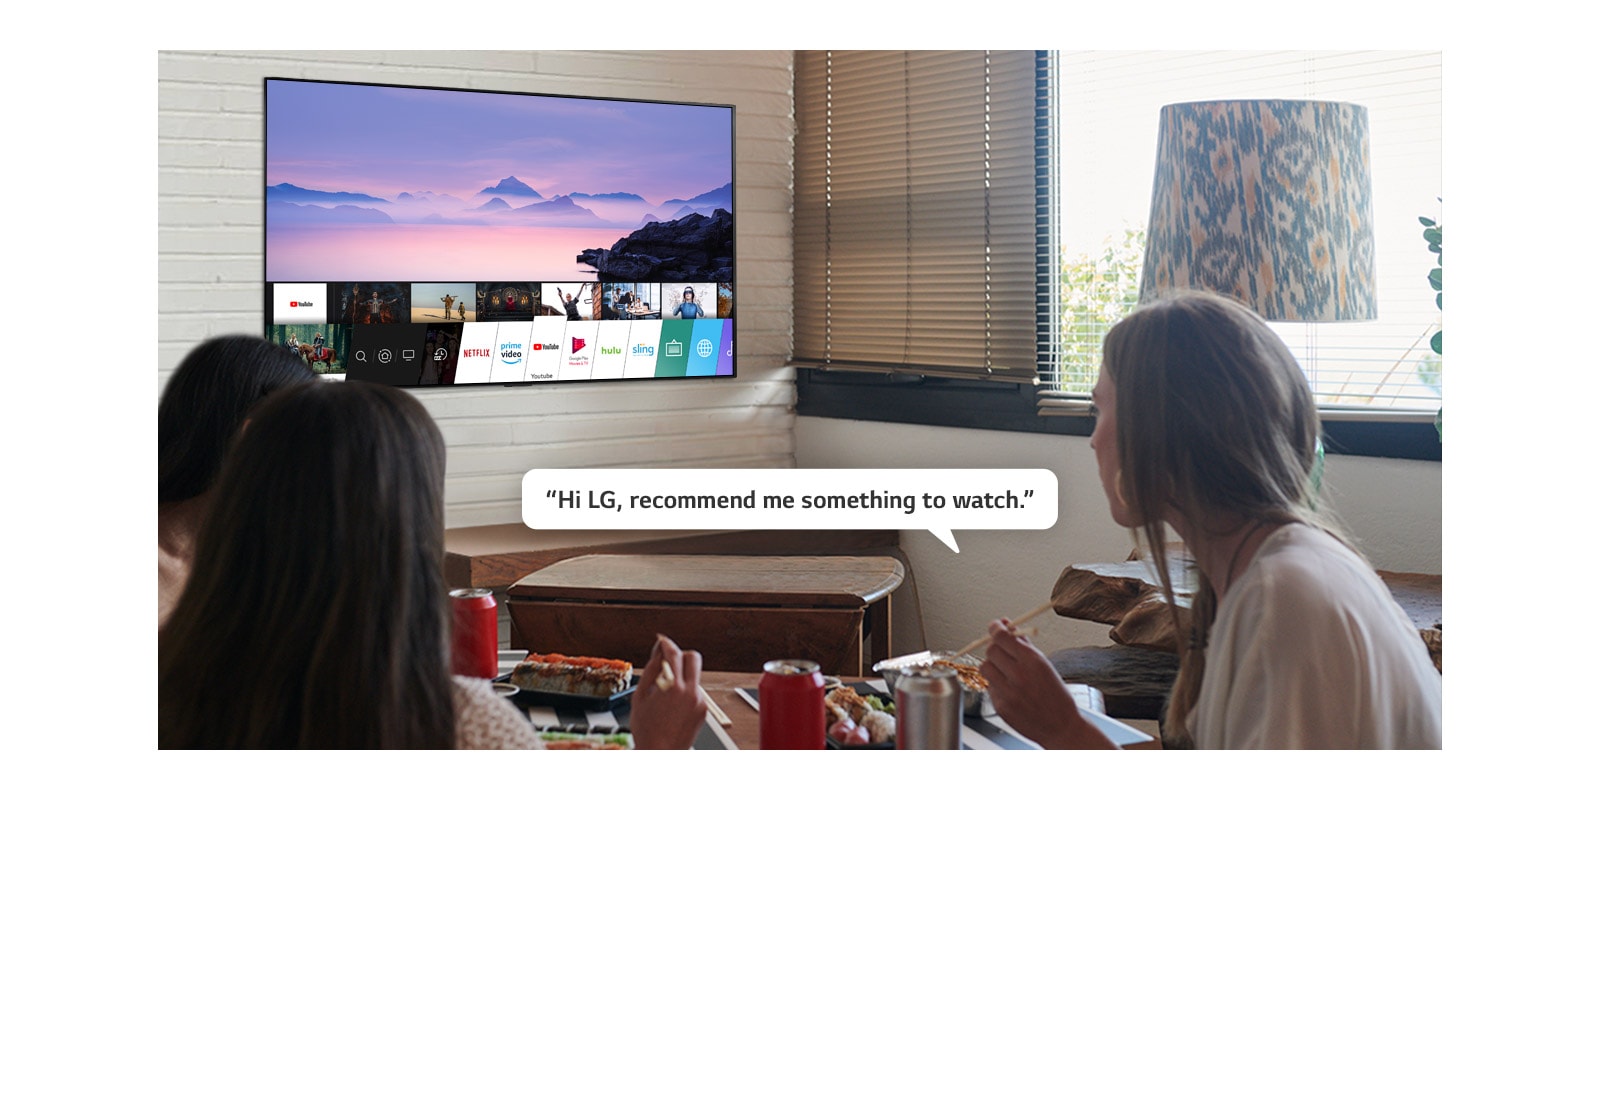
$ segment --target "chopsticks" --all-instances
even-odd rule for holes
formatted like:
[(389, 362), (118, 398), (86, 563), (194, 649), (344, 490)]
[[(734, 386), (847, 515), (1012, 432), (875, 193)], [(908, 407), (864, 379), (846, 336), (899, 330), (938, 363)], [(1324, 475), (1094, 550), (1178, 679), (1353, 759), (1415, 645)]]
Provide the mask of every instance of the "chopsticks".
[[(1040, 615), (1054, 607), (1057, 599), (1053, 598), (1011, 622), (1013, 626), (1018, 625)], [(988, 632), (976, 639), (958, 651), (955, 655), (961, 655), (971, 653), (989, 642), (992, 638)]]
[(732, 720), (702, 687), (700, 692), (708, 707), (708, 714), (719, 724), (726, 727), (732, 725)]
[[(697, 689), (708, 706), (708, 713), (719, 725), (728, 726), (732, 725), (732, 720), (701, 686)], [(662, 658), (661, 669), (656, 680), (656, 686), (663, 690), (669, 689), (675, 682), (675, 674), (669, 662)]]

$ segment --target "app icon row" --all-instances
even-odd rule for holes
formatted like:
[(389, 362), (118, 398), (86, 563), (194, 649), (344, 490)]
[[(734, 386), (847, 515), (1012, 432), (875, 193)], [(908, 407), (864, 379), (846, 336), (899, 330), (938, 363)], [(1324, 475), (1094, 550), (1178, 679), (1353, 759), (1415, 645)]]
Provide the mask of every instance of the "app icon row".
[(325, 375), (407, 386), (458, 385), (676, 377), (728, 376), (733, 374), (733, 321), (720, 319), (571, 321), (553, 316), (526, 321), (472, 322), (464, 324), (312, 325), (270, 325), (267, 338), (298, 353), (311, 368)]

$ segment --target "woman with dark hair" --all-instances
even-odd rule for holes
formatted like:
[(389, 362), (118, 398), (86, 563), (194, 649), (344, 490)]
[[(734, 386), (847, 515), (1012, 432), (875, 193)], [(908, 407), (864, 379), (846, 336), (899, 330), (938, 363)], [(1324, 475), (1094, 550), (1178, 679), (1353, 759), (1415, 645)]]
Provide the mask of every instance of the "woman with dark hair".
[(297, 353), (253, 335), (227, 335), (203, 341), (183, 359), (164, 389), (158, 409), (158, 503), (159, 619), (164, 622), (181, 594), (189, 572), (195, 535), (207, 506), (208, 495), (229, 446), (254, 404), (277, 389), (317, 379)]
[[(1415, 628), (1375, 572), (1316, 506), (1312, 477), (1320, 431), (1317, 410), (1304, 374), (1284, 343), (1261, 318), (1235, 301), (1209, 293), (1185, 292), (1141, 307), (1108, 331), (1093, 400), (1099, 415), (1090, 441), (1113, 521), (1140, 532), (1169, 604), (1179, 613), (1166, 559), (1168, 527), (1186, 544), (1198, 575), (1175, 683), (1162, 728), (1166, 745), (1217, 748), (1438, 748), (1442, 743), (1441, 680)], [(1082, 717), (1048, 659), (1004, 619), (990, 625), (993, 636), (983, 667), (998, 713), (1016, 728), (1047, 747), (1107, 747), (1110, 742)]]
[[(443, 578), (445, 448), (439, 430), (420, 403), (404, 391), (368, 382), (343, 382), (284, 390), (260, 405), (228, 457), (197, 540), (192, 580), (160, 635), (159, 742), (162, 748), (367, 748), (534, 747), (533, 728), (483, 680), (450, 676), (448, 593)], [(632, 721), (638, 747), (687, 747), (705, 712), (698, 690), (699, 658), (668, 643), (659, 647), (642, 676)], [(657, 685), (663, 659), (672, 665), (673, 683)]]

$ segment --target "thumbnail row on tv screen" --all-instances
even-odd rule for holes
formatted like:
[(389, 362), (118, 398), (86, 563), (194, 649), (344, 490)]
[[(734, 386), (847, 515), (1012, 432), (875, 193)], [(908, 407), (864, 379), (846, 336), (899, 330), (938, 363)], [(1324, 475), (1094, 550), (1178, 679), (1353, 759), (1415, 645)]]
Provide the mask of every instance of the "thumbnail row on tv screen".
[(717, 283), (495, 283), (272, 283), (269, 340), (294, 351), (321, 375), (405, 386), (425, 386), (717, 376), (734, 374), (731, 286)]

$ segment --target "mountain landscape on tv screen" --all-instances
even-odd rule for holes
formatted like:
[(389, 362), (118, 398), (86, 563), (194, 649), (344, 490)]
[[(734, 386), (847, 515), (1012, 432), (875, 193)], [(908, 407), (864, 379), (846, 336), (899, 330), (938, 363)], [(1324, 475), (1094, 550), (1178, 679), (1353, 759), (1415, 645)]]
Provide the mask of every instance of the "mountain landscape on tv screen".
[(618, 251), (629, 237), (658, 224), (675, 228), (678, 239), (694, 239), (696, 227), (681, 222), (733, 217), (733, 109), (718, 106), (268, 79), (265, 215), (268, 281), (342, 278), (473, 279), (560, 276), (588, 251)]
[(691, 197), (673, 197), (652, 201), (635, 193), (592, 194), (577, 192), (546, 197), (510, 176), (466, 199), (425, 189), (401, 191), (391, 198), (359, 193), (310, 188), (287, 182), (266, 187), (268, 235), (275, 225), (358, 223), (416, 224), (459, 224), (465, 226), (579, 226), (636, 230), (650, 223), (675, 220), (692, 214), (711, 215), (719, 209), (732, 213), (732, 182)]

